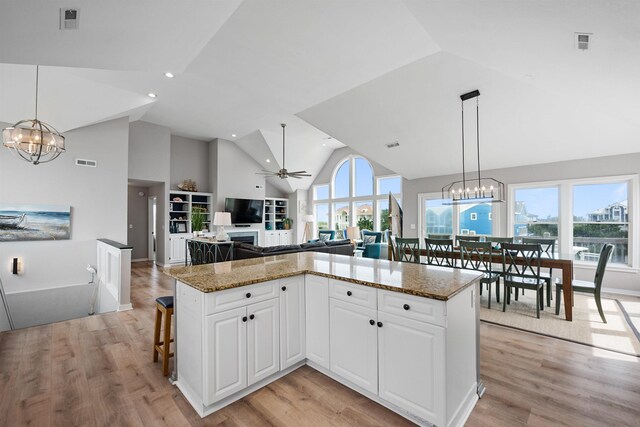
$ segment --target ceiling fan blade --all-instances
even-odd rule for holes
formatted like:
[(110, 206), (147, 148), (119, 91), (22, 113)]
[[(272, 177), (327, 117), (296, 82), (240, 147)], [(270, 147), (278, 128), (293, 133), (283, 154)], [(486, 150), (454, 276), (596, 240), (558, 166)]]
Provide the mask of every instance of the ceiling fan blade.
[(301, 179), (301, 177), (297, 175), (294, 175), (290, 174), (286, 177), (288, 178)]
[(295, 176), (298, 177), (309, 177), (313, 176), (311, 174), (301, 173), (290, 173), (289, 175)]
[(303, 170), (301, 171), (296, 171), (288, 172), (291, 174), (305, 174), (308, 172)]

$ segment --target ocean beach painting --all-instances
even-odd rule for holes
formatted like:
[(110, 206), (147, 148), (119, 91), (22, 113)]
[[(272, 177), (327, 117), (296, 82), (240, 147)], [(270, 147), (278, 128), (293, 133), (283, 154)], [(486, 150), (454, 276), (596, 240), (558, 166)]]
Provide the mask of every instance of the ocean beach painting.
[(58, 240), (66, 240), (70, 239), (70, 206), (18, 204), (6, 204), (0, 203), (0, 242), (13, 241)]

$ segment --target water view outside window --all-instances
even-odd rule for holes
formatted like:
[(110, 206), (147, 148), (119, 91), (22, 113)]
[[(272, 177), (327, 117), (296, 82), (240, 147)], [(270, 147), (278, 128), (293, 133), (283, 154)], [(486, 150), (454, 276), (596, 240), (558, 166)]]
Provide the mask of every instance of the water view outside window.
[(362, 202), (354, 202), (354, 213), (356, 224), (361, 230), (374, 230), (373, 213), (373, 201), (366, 201)]
[(315, 211), (316, 225), (317, 229), (329, 229), (329, 204), (315, 204)]
[(347, 159), (340, 167), (336, 173), (335, 177), (334, 186), (334, 194), (333, 198), (348, 198), (350, 195), (350, 163)]
[(355, 192), (354, 196), (358, 197), (365, 196), (371, 196), (373, 193), (373, 171), (371, 166), (366, 159), (358, 157), (354, 159), (355, 173), (355, 184), (354, 188)]
[(459, 205), (460, 209), (459, 216), (460, 234), (481, 235), (492, 235), (492, 224), (491, 213), (492, 207), (491, 203), (477, 203), (475, 204), (471, 204)]
[(573, 186), (573, 242), (576, 259), (587, 261), (597, 261), (601, 250), (604, 243), (611, 243), (615, 245), (611, 260), (612, 263), (628, 264), (628, 240), (629, 222), (627, 205), (628, 195), (628, 182), (614, 183), (579, 185)]
[(559, 200), (559, 191), (558, 187), (541, 187), (537, 188), (525, 188), (515, 190), (514, 225), (514, 236), (519, 237), (524, 237), (528, 236), (532, 237), (557, 238), (558, 234)]
[(325, 200), (329, 199), (329, 185), (319, 185), (314, 188), (314, 200)]
[(425, 214), (426, 234), (449, 234), (453, 235), (453, 206), (447, 206), (442, 204), (448, 200), (436, 199), (429, 199), (424, 201), (425, 204), (424, 209)]

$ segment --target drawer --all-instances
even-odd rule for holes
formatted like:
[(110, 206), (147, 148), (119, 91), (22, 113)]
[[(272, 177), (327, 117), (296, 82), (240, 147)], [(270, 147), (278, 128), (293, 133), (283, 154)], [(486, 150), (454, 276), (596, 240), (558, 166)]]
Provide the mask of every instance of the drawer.
[(206, 294), (205, 301), (205, 315), (216, 313), (240, 307), (278, 297), (278, 287), (279, 281), (275, 280), (257, 284), (244, 286), (236, 288)]
[(329, 279), (329, 297), (345, 301), (366, 307), (376, 309), (377, 303), (376, 293), (377, 289), (361, 285), (354, 284), (333, 279)]
[(445, 302), (428, 298), (414, 296), (401, 293), (383, 290), (378, 289), (378, 309), (379, 311), (441, 326), (446, 326), (446, 319)]

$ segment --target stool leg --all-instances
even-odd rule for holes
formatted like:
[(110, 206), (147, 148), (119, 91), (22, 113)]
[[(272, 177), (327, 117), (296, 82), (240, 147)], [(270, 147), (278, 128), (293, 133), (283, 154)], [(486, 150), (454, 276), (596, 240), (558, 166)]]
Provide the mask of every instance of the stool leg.
[(173, 310), (165, 310), (164, 331), (163, 356), (163, 375), (166, 376), (169, 374), (169, 365), (170, 343), (171, 323), (171, 319)]
[(153, 360), (154, 362), (158, 362), (158, 351), (156, 347), (160, 342), (160, 331), (162, 319), (162, 313), (157, 307), (156, 309), (156, 313), (155, 328), (154, 335), (153, 356)]

